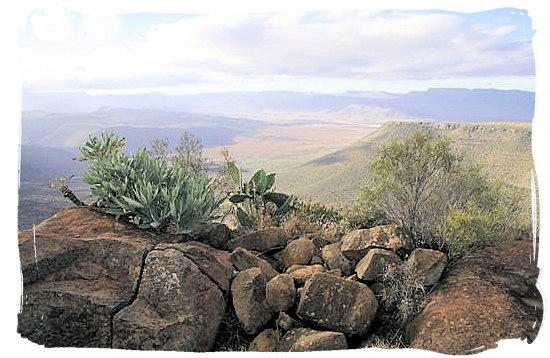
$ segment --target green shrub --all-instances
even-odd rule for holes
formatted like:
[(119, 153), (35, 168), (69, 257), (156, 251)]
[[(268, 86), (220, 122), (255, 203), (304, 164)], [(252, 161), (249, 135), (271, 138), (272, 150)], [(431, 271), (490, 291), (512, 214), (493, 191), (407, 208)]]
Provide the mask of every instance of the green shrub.
[(340, 210), (330, 207), (318, 202), (296, 200), (292, 209), (297, 217), (301, 219), (306, 220), (322, 228), (325, 228), (336, 225), (341, 225), (344, 219), (344, 216)]
[(249, 181), (244, 181), (242, 172), (233, 161), (227, 161), (227, 170), (235, 185), (236, 191), (228, 193), (228, 199), (234, 205), (236, 218), (241, 226), (248, 227), (257, 227), (275, 225), (290, 211), (292, 207), (293, 197), (282, 193), (274, 192), (273, 187), (275, 183), (276, 173), (267, 174), (264, 169), (260, 169), (253, 175)]
[(417, 132), (406, 138), (393, 140), (381, 146), (378, 156), (371, 165), (370, 177), (357, 200), (349, 220), (357, 226), (371, 226), (386, 223), (394, 223), (400, 226), (410, 234), (416, 246), (447, 251), (454, 256), (459, 256), (467, 250), (496, 243), (502, 238), (509, 237), (518, 225), (520, 213), (518, 191), (508, 186), (489, 181), (480, 167), (465, 164), (461, 157), (453, 152), (448, 140), (428, 132)]
[(170, 165), (164, 158), (151, 156), (144, 148), (130, 155), (122, 153), (125, 140), (112, 134), (103, 133), (98, 137), (92, 137), (81, 149), (81, 159), (90, 162), (90, 167), (83, 177), (84, 182), (90, 185), (91, 193), (96, 199), (95, 205), (105, 212), (127, 220), (141, 228), (153, 228), (173, 230), (177, 233), (190, 232), (200, 225), (211, 219), (213, 210), (222, 202), (212, 193), (210, 179), (204, 175), (194, 175), (186, 168), (180, 165)]

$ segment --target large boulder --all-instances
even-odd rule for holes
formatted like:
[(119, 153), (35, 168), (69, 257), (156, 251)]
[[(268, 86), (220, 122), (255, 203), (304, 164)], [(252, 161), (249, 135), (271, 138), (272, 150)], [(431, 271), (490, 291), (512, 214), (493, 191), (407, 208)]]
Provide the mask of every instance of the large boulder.
[(301, 265), (295, 265), (288, 268), (287, 273), (291, 275), (295, 282), (297, 286), (303, 286), (307, 280), (317, 273), (322, 273), (327, 271), (325, 267), (321, 265), (318, 264), (314, 265), (307, 266)]
[(121, 309), (113, 318), (113, 348), (147, 350), (208, 351), (214, 346), (216, 335), (225, 312), (225, 299), (218, 283), (214, 281), (182, 251), (172, 247), (166, 248), (152, 250), (147, 256), (142, 279), (136, 299), (128, 306)]
[(365, 281), (380, 281), (382, 278), (388, 266), (393, 265), (398, 265), (402, 263), (400, 257), (391, 251), (383, 249), (372, 249), (360, 260), (355, 269), (358, 278)]
[(240, 272), (233, 280), (231, 288), (234, 309), (243, 329), (249, 334), (256, 334), (270, 321), (274, 314), (274, 312), (267, 303), (266, 298), (266, 278), (260, 268), (255, 267)]
[(301, 294), (300, 301), (298, 306), (297, 313), (303, 320), (315, 326), (343, 333), (349, 336), (365, 336), (377, 312), (378, 303), (372, 291), (364, 284), (354, 281), (349, 281), (331, 274), (325, 273), (313, 275), (306, 283)]
[(354, 230), (342, 238), (341, 252), (350, 260), (354, 263), (363, 258), (370, 248), (381, 248), (390, 250), (400, 255), (410, 251), (413, 247), (411, 239), (403, 233), (394, 225), (384, 225), (366, 229)]
[(278, 352), (300, 352), (317, 351), (340, 350), (349, 348), (345, 337), (341, 332), (320, 331), (307, 328), (294, 328), (286, 333), (280, 340), (278, 347)]
[(542, 321), (542, 298), (536, 286), (538, 271), (533, 255), (533, 244), (529, 242), (510, 241), (500, 247), (481, 250), (462, 259), (452, 266), (429, 297), (429, 302), (424, 309), (407, 328), (407, 336), (411, 347), (435, 351), (446, 354), (464, 354), (495, 347), (497, 342), (502, 339), (526, 338), (529, 343), (535, 339)]
[(436, 284), (439, 280), (447, 264), (447, 256), (442, 252), (434, 250), (418, 248), (418, 249), (413, 250), (407, 262), (407, 269), (411, 270), (415, 278), (424, 285), (428, 286)]
[(281, 335), (279, 331), (272, 329), (266, 329), (256, 336), (252, 341), (249, 346), (248, 351), (263, 352), (276, 352), (279, 342)]
[(23, 284), (22, 309), (18, 316), (18, 332), (32, 341), (47, 346), (102, 347), (111, 347), (111, 316), (116, 309), (131, 302), (138, 285), (144, 255), (156, 244), (157, 238), (141, 230), (137, 230), (118, 222), (111, 217), (83, 208), (72, 208), (63, 210), (36, 226), (34, 230), (27, 230), (19, 233), (19, 246)]
[(309, 264), (316, 250), (315, 246), (312, 241), (306, 238), (300, 238), (290, 242), (282, 252), (281, 256), (283, 264), (286, 268), (290, 267), (294, 265), (305, 265)]
[(232, 252), (230, 256), (230, 260), (237, 269), (241, 271), (254, 267), (259, 267), (268, 280), (269, 280), (278, 275), (278, 273), (269, 262), (259, 257), (247, 250), (239, 247)]
[(227, 247), (231, 250), (241, 247), (248, 250), (261, 253), (277, 249), (281, 249), (286, 246), (288, 237), (284, 230), (279, 227), (271, 227), (262, 229), (239, 236), (231, 240), (227, 243)]
[(281, 274), (276, 276), (267, 283), (266, 288), (266, 299), (269, 306), (276, 312), (281, 312), (286, 311), (292, 307), (293, 307), (296, 301), (296, 290), (293, 278), (288, 274)]
[(333, 243), (335, 244), (330, 244), (323, 247), (321, 252), (323, 261), (327, 265), (329, 269), (340, 269), (342, 272), (342, 274), (347, 276), (351, 274), (352, 270), (352, 265), (348, 259), (342, 254), (341, 249), (341, 243)]

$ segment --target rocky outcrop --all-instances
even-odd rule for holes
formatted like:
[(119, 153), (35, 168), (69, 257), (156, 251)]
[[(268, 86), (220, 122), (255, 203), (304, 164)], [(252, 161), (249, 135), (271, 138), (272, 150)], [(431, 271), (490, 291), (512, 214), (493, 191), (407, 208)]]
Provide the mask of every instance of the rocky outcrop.
[(196, 264), (181, 251), (172, 247), (154, 249), (148, 254), (142, 279), (137, 297), (132, 303), (115, 314), (113, 321), (113, 348), (147, 350), (207, 351), (212, 349), (225, 309), (225, 302), (223, 294), (218, 285)]
[(137, 230), (133, 230), (107, 216), (82, 208), (74, 208), (61, 211), (51, 218), (36, 226), (35, 230), (22, 231), (19, 235), (19, 245), (24, 284), (22, 306), (18, 321), (18, 332), (32, 341), (46, 346), (111, 347), (111, 316), (117, 308), (131, 301), (137, 288), (144, 257), (159, 239)]
[(372, 291), (364, 284), (353, 281), (348, 281), (330, 274), (317, 274), (307, 281), (303, 289), (297, 311), (298, 315), (305, 321), (315, 326), (330, 330), (341, 332), (349, 336), (362, 336), (366, 334), (376, 314), (378, 303)]
[(368, 229), (364, 229), (356, 230), (343, 237), (341, 249), (342, 253), (351, 261), (355, 263), (359, 260), (372, 248), (381, 248), (389, 250), (401, 255), (412, 250), (412, 241), (394, 225), (387, 225), (383, 226), (379, 226)]
[(281, 339), (278, 348), (278, 352), (301, 352), (314, 351), (337, 350), (347, 349), (347, 342), (345, 337), (341, 332), (319, 331), (308, 328), (295, 328), (286, 333)]
[[(19, 237), (20, 254), (24, 276), (23, 308), (19, 315), (18, 330), (21, 335), (46, 346), (115, 347), (135, 349), (210, 350), (213, 346), (219, 323), (223, 317), (226, 303), (224, 295), (229, 289), (232, 267), (228, 260), (229, 254), (200, 243), (158, 243), (171, 238), (151, 234), (125, 225), (108, 216), (83, 208), (74, 208), (62, 211), (37, 226), (34, 231), (22, 231)], [(173, 237), (174, 241), (180, 241), (180, 237)]]
[(495, 347), (497, 341), (502, 339), (525, 338), (529, 341), (534, 341), (542, 320), (542, 299), (536, 287), (538, 268), (532, 258), (533, 252), (533, 243), (512, 241), (500, 247), (485, 249), (459, 261), (438, 284), (437, 289), (430, 295), (428, 304), (407, 328), (407, 334), (411, 347), (430, 350), (447, 354), (464, 354)]
[(232, 283), (231, 290), (235, 312), (244, 330), (249, 334), (256, 334), (270, 321), (274, 313), (267, 303), (266, 298), (266, 279), (260, 268), (255, 267), (240, 272), (234, 279)]

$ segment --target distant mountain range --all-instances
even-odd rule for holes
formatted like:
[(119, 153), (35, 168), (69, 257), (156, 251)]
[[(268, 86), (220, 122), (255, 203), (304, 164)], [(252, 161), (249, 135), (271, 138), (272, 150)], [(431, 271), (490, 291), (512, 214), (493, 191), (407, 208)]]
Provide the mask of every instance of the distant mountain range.
[(386, 108), (393, 118), (407, 118), (443, 121), (474, 122), (501, 121), (531, 121), (534, 114), (535, 94), (531, 92), (512, 90), (439, 88), (420, 92), (411, 92), (407, 94), (394, 94), (383, 92), (348, 92), (341, 94), (324, 94), (289, 92), (242, 92), (187, 95), (168, 95), (156, 93), (125, 95), (91, 95), (83, 93), (23, 93), (22, 104), (23, 111), (43, 111), (61, 113), (83, 113), (94, 112), (103, 107), (174, 111), (231, 116), (236, 114), (266, 112), (331, 112), (344, 111), (348, 108)]

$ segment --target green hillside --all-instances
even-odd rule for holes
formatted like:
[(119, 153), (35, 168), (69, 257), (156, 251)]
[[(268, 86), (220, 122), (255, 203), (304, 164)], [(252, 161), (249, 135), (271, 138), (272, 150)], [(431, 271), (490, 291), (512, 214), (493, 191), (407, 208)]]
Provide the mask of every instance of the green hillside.
[(322, 202), (347, 206), (357, 195), (361, 186), (368, 174), (368, 165), (375, 156), (380, 144), (397, 137), (403, 137), (417, 130), (434, 131), (449, 138), (457, 152), (463, 155), (464, 159), (483, 165), (490, 177), (524, 188), (530, 188), (531, 172), (534, 166), (531, 151), (531, 123), (449, 123), (427, 122), (388, 122), (372, 133), (346, 148), (299, 166), (278, 173), (278, 189), (284, 191)]

